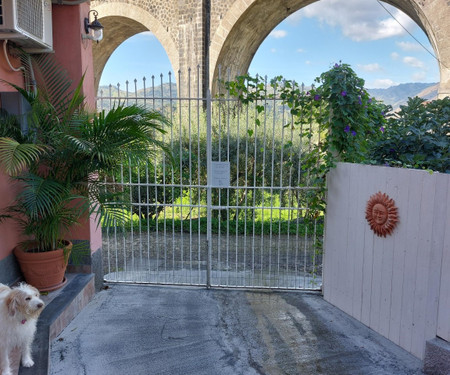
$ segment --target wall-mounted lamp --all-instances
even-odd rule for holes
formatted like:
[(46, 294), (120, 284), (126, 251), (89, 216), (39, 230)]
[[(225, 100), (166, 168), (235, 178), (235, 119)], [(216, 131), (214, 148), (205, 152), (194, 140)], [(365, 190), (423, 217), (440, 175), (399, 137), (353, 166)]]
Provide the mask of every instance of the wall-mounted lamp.
[[(82, 38), (84, 39), (88, 39), (99, 42), (103, 37), (103, 28), (104, 28), (98, 20), (97, 18), (98, 14), (98, 12), (94, 10), (90, 10), (88, 14), (88, 17), (84, 19), (84, 23), (85, 33), (87, 34), (82, 34)], [(90, 23), (89, 22), (89, 16), (92, 12), (94, 16), (94, 20)]]

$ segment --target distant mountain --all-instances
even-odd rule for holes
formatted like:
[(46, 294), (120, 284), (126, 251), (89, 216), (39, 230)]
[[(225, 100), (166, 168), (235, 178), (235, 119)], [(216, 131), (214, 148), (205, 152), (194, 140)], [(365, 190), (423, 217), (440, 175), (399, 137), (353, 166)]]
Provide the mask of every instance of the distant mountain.
[(120, 87), (120, 91), (117, 86), (100, 86), (97, 95), (97, 101), (98, 109), (103, 109), (108, 110), (113, 106), (119, 103), (124, 104), (132, 104), (145, 105), (156, 109), (160, 109), (164, 106), (168, 105), (170, 102), (169, 98), (177, 98), (177, 88), (175, 83), (170, 84), (165, 82), (163, 85), (153, 86), (148, 87), (145, 89), (134, 90), (131, 84), (128, 91), (121, 86)]
[[(177, 95), (176, 83), (165, 83), (161, 86), (147, 87), (145, 91), (141, 89), (136, 92), (130, 87), (128, 93), (121, 85), (120, 92), (116, 86), (99, 86), (98, 99), (101, 108), (108, 109), (119, 99), (119, 102), (144, 104), (152, 106), (157, 109), (169, 104), (169, 98), (175, 99)], [(396, 109), (401, 105), (406, 104), (408, 98), (418, 96), (428, 100), (436, 99), (438, 90), (439, 83), (406, 83), (384, 89), (367, 89), (370, 95)]]
[(368, 89), (369, 94), (377, 99), (382, 101), (386, 104), (391, 105), (395, 109), (407, 102), (408, 98), (417, 96), (429, 100), (437, 98), (438, 89), (439, 83), (406, 83), (384, 89)]

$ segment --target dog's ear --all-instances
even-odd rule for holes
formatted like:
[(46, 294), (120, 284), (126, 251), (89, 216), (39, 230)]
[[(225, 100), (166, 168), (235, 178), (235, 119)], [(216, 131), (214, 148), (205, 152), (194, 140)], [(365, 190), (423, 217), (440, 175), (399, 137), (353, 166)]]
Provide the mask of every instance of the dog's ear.
[(6, 305), (10, 316), (14, 316), (17, 310), (19, 302), (19, 297), (20, 291), (16, 290), (12, 290), (9, 294), (6, 299)]

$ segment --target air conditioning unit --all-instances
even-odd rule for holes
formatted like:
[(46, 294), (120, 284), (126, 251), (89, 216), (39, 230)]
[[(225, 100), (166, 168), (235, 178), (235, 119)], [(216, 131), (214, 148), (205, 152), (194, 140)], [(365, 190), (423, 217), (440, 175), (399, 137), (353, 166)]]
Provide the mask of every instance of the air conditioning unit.
[(30, 53), (36, 53), (53, 52), (52, 17), (52, 7), (51, 0), (0, 0), (0, 39), (7, 39), (22, 47), (26, 51)]

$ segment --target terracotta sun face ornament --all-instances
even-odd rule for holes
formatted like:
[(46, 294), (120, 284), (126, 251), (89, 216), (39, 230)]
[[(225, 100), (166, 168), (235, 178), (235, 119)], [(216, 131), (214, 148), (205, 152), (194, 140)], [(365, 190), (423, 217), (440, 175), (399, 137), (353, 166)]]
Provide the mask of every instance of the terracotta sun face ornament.
[(366, 218), (371, 228), (375, 233), (377, 235), (381, 237), (386, 237), (386, 235), (391, 235), (398, 222), (398, 215), (397, 208), (394, 201), (385, 193), (378, 192), (370, 197), (367, 203), (366, 210)]

